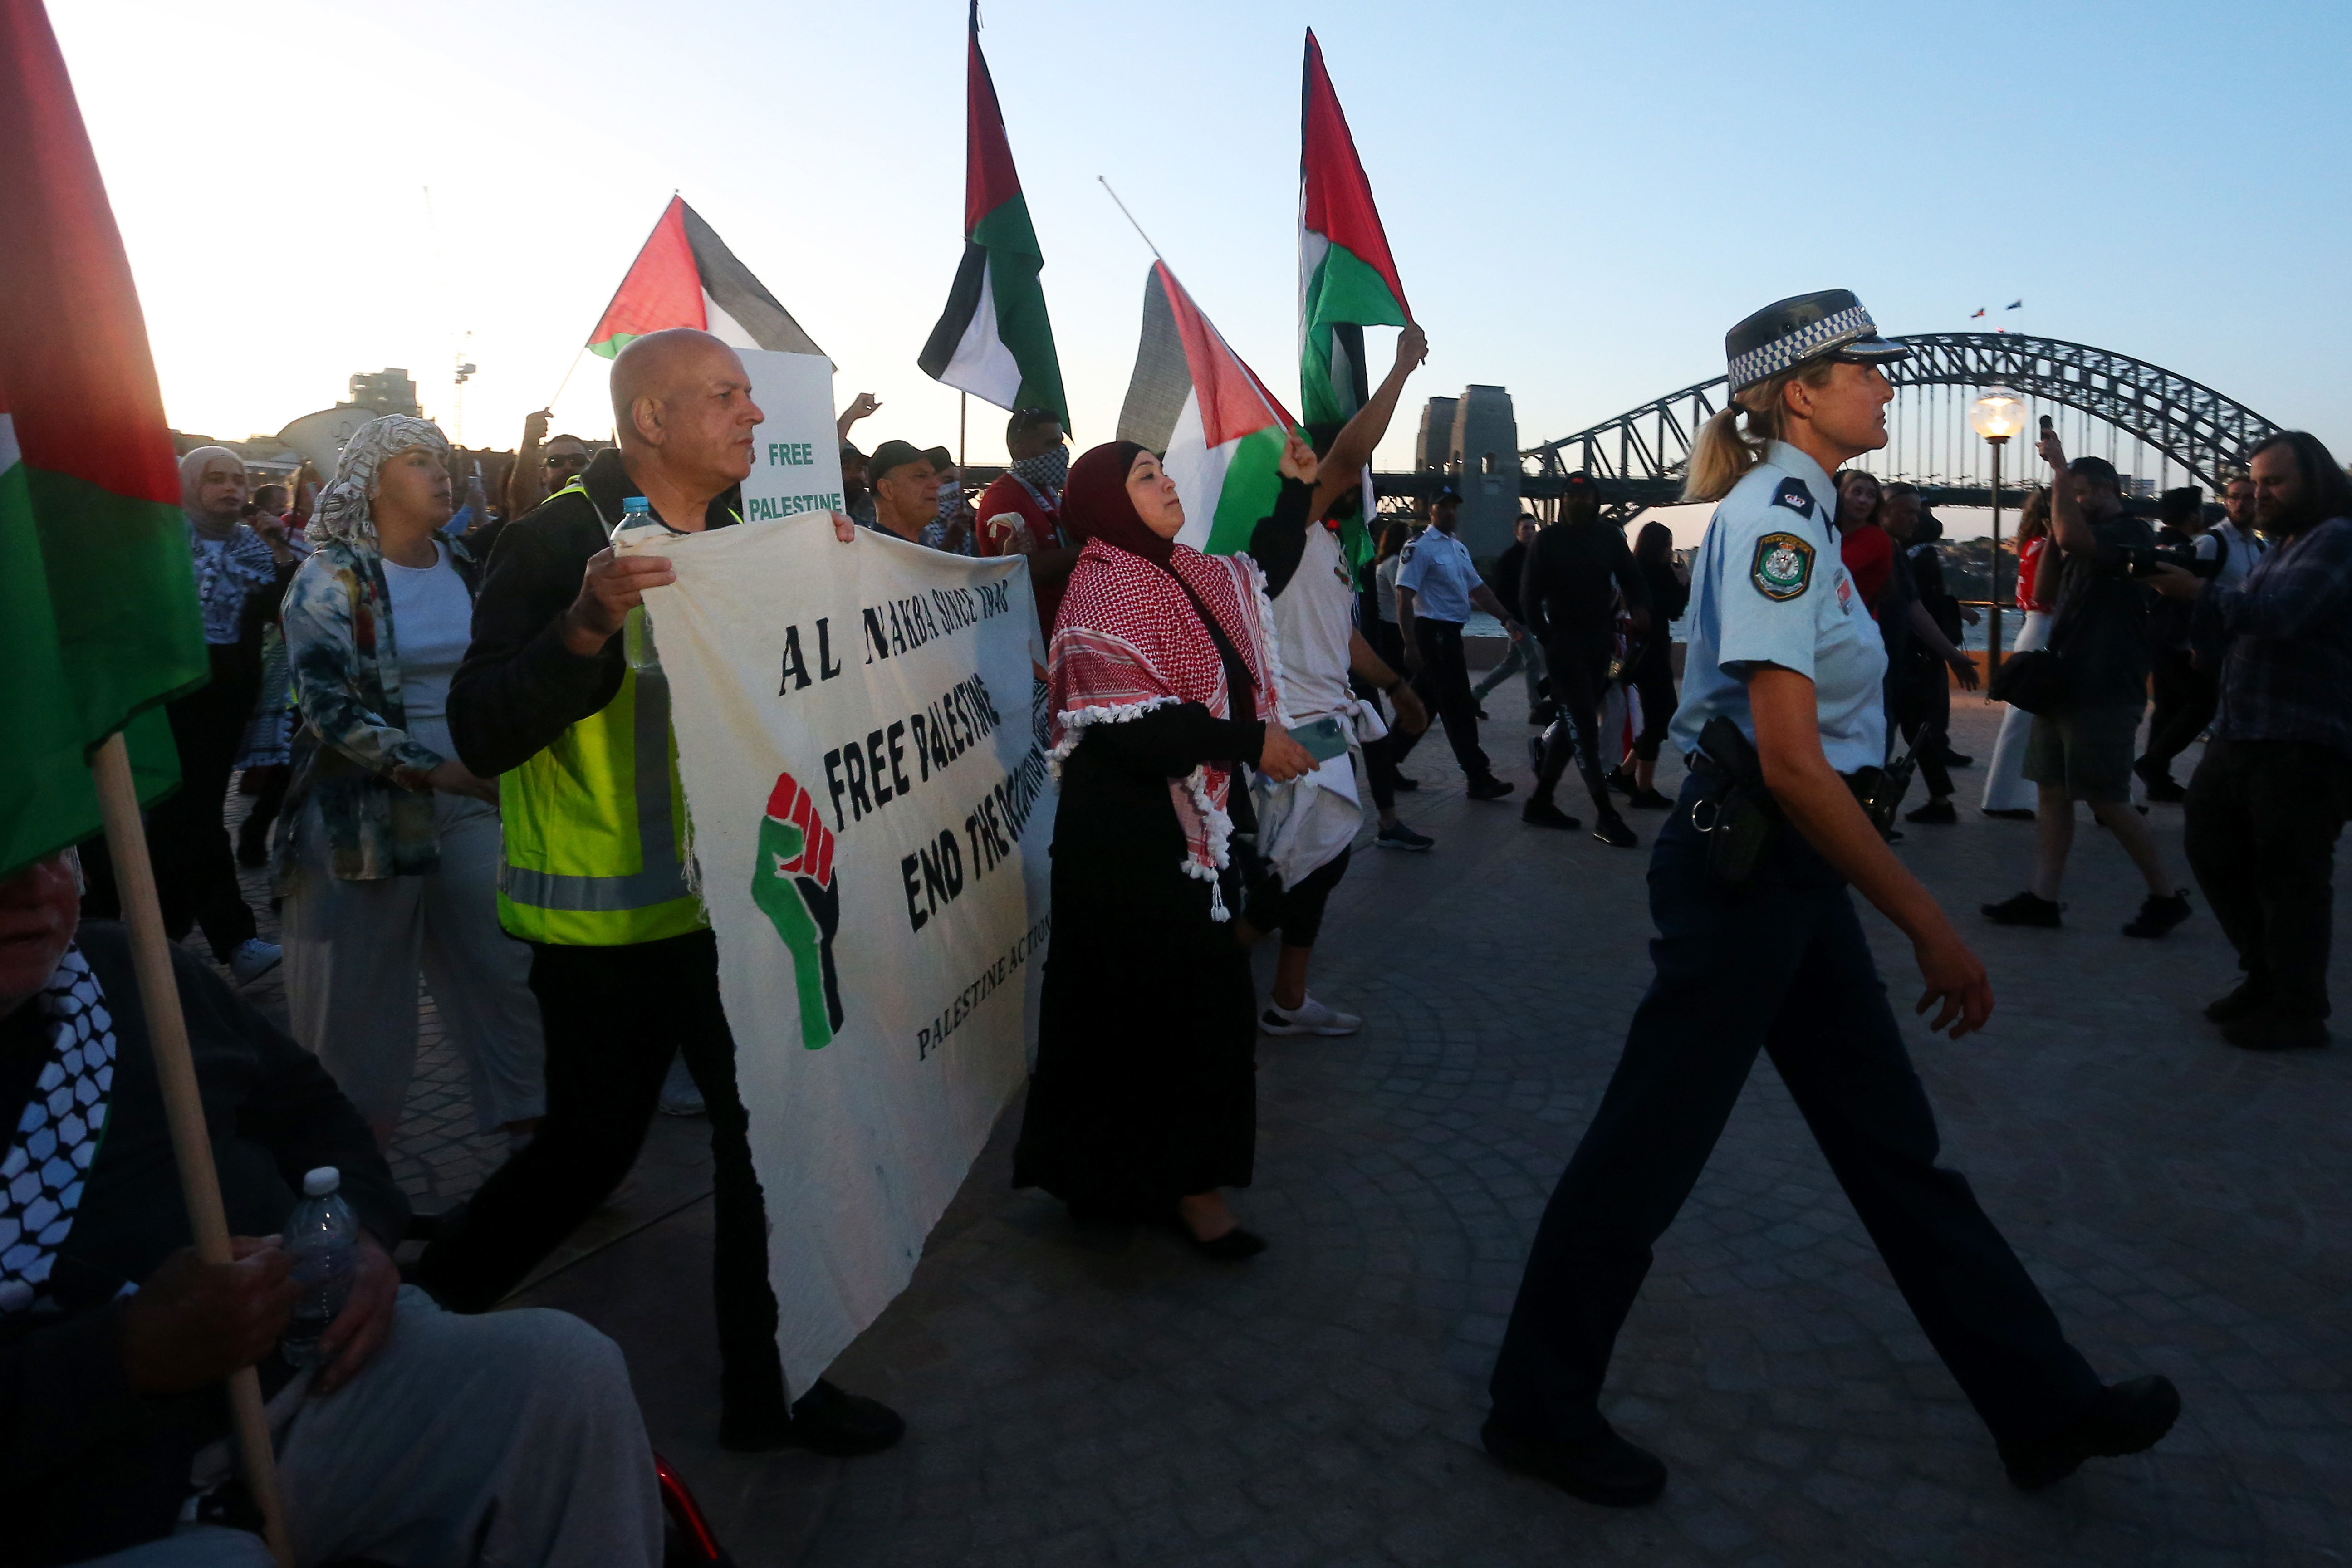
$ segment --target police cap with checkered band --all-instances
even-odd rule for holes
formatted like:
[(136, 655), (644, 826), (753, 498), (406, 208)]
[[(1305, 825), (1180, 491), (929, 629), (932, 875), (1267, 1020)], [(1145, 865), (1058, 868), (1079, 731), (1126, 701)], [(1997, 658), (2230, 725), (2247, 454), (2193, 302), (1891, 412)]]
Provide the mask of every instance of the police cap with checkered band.
[(1730, 388), (1734, 395), (1814, 360), (1833, 357), (1865, 363), (1889, 363), (1907, 357), (1911, 351), (1903, 342), (1880, 337), (1872, 318), (1851, 290), (1831, 289), (1784, 299), (1753, 313), (1727, 332), (1726, 346)]

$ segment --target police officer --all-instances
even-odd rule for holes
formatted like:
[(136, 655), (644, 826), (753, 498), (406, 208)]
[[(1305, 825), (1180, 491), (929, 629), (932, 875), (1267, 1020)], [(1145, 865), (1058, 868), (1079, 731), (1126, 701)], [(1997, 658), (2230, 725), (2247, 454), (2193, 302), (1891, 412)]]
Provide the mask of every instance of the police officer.
[(1467, 547), (1456, 535), (1462, 497), (1450, 484), (1442, 489), (1433, 504), (1432, 526), (1404, 549), (1397, 581), (1397, 603), (1407, 671), (1424, 703), (1437, 711), (1450, 745), (1468, 781), (1467, 794), (1475, 800), (1496, 800), (1511, 794), (1514, 785), (1496, 777), (1478, 741), (1478, 705), (1473, 695), (1463, 647), (1463, 628), (1474, 605), (1501, 621), (1515, 637), (1523, 635), (1517, 620), (1483, 581)]
[(1880, 839), (1846, 779), (1884, 761), (1883, 645), (1839, 559), (1831, 472), (1886, 441), (1883, 410), (1893, 394), (1877, 366), (1909, 351), (1882, 338), (1853, 293), (1832, 290), (1780, 301), (1743, 321), (1727, 335), (1732, 405), (1707, 424), (1693, 456), (1685, 500), (1718, 501), (1695, 573), (1685, 692), (1670, 739), (1690, 754), (1711, 719), (1727, 717), (1752, 745), (1780, 822), (1753, 869), (1737, 883), (1711, 867), (1702, 802), (1727, 783), (1701, 754), (1654, 848), (1650, 874), (1656, 971), (1604, 1098), (1544, 1214), (1493, 1376), (1485, 1445), (1498, 1460), (1596, 1502), (1632, 1506), (1660, 1494), (1664, 1465), (1613, 1431), (1596, 1406), (1614, 1341), (1664, 1233), (1696, 1181), (1760, 1048), (1766, 1048), (1927, 1335), (1995, 1436), (2011, 1480), (2030, 1489), (2070, 1475), (2086, 1457), (2139, 1452), (2159, 1440), (2179, 1413), (2179, 1394), (2160, 1376), (2103, 1387), (1958, 1174), (1937, 1167), (1936, 1122), (1909, 1060), (1846, 887), (1849, 882), (1912, 940), (1935, 1029), (1958, 1037), (1984, 1026), (1993, 1005), (1986, 973), (1934, 900)]

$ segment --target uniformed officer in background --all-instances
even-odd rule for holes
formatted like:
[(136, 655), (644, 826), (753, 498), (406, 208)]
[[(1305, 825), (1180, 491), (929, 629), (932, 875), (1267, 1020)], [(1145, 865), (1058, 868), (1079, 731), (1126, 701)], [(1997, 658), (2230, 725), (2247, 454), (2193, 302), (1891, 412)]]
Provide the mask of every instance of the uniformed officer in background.
[(1452, 749), (1468, 781), (1467, 794), (1475, 800), (1496, 800), (1511, 794), (1514, 785), (1496, 777), (1478, 741), (1478, 704), (1472, 691), (1463, 643), (1464, 626), (1474, 605), (1498, 619), (1514, 638), (1525, 635), (1517, 621), (1485, 583), (1467, 547), (1456, 535), (1462, 496), (1449, 484), (1433, 500), (1431, 527), (1403, 549), (1397, 582), (1397, 603), (1407, 671), (1424, 704), (1438, 714)]
[[(1853, 294), (1835, 289), (1777, 302), (1727, 334), (1732, 404), (1703, 429), (1684, 500), (1717, 501), (1695, 572), (1686, 682), (1671, 743), (1694, 758), (1691, 776), (1655, 847), (1650, 874), (1656, 970), (1604, 1097), (1544, 1215), (1494, 1373), (1485, 1445), (1498, 1460), (1598, 1503), (1638, 1505), (1664, 1489), (1664, 1465), (1612, 1431), (1596, 1405), (1615, 1339), (1652, 1260), (1652, 1247), (1693, 1189), (1761, 1047), (1766, 1048), (1928, 1338), (1995, 1436), (2011, 1480), (2023, 1489), (2050, 1485), (2093, 1456), (2137, 1453), (2158, 1442), (2179, 1414), (2178, 1392), (2160, 1375), (2103, 1387), (1959, 1174), (1935, 1165), (1939, 1136), (1845, 887), (1851, 883), (1912, 941), (1935, 1030), (1958, 1037), (1984, 1026), (1993, 1005), (1986, 969), (1874, 829), (1854, 791), (1885, 760), (1882, 642), (1839, 557), (1832, 471), (1886, 441), (1884, 411), (1893, 394), (1878, 365), (1909, 351), (1881, 337)], [(1717, 801), (1741, 778), (1762, 793), (1769, 838), (1743, 877), (1727, 841), (1708, 842), (1729, 815)], [(1719, 715), (1736, 725), (1747, 746), (1717, 735), (1711, 762), (1700, 736)]]

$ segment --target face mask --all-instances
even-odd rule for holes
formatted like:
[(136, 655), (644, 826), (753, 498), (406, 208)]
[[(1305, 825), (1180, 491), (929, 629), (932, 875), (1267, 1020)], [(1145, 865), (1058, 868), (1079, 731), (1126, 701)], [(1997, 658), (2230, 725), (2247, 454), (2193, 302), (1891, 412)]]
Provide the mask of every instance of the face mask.
[(1057, 445), (1043, 453), (1011, 464), (1010, 471), (1040, 490), (1057, 491), (1066, 486), (1070, 458), (1066, 445)]

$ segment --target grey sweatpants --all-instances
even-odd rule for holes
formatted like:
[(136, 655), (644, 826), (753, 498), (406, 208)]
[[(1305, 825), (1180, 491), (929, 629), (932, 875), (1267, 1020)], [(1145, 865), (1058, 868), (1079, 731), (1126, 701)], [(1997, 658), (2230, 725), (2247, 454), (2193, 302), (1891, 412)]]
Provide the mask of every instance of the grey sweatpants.
[(436, 794), (441, 868), (432, 874), (340, 881), (329, 874), (326, 836), (315, 804), (299, 820), (296, 875), (286, 898), (282, 934), (290, 1033), (319, 1058), (373, 1128), (396, 1127), (408, 1090), (418, 1047), (417, 978), (421, 969), (442, 1024), (468, 1064), (478, 1132), (545, 1114), (544, 1046), (539, 1005), (528, 986), (530, 948), (503, 934), (497, 915), (497, 880), (503, 850), (497, 808), (469, 797)]
[[(662, 1511), (650, 1447), (619, 1348), (577, 1317), (540, 1308), (465, 1316), (442, 1312), (420, 1289), (403, 1287), (392, 1337), (352, 1382), (329, 1396), (303, 1396), (278, 1435), (278, 1468), (299, 1565), (360, 1559), (394, 1568), (656, 1568), (662, 1557)], [(272, 1559), (257, 1536), (202, 1526), (84, 1564), (87, 1568), (269, 1568)]]

